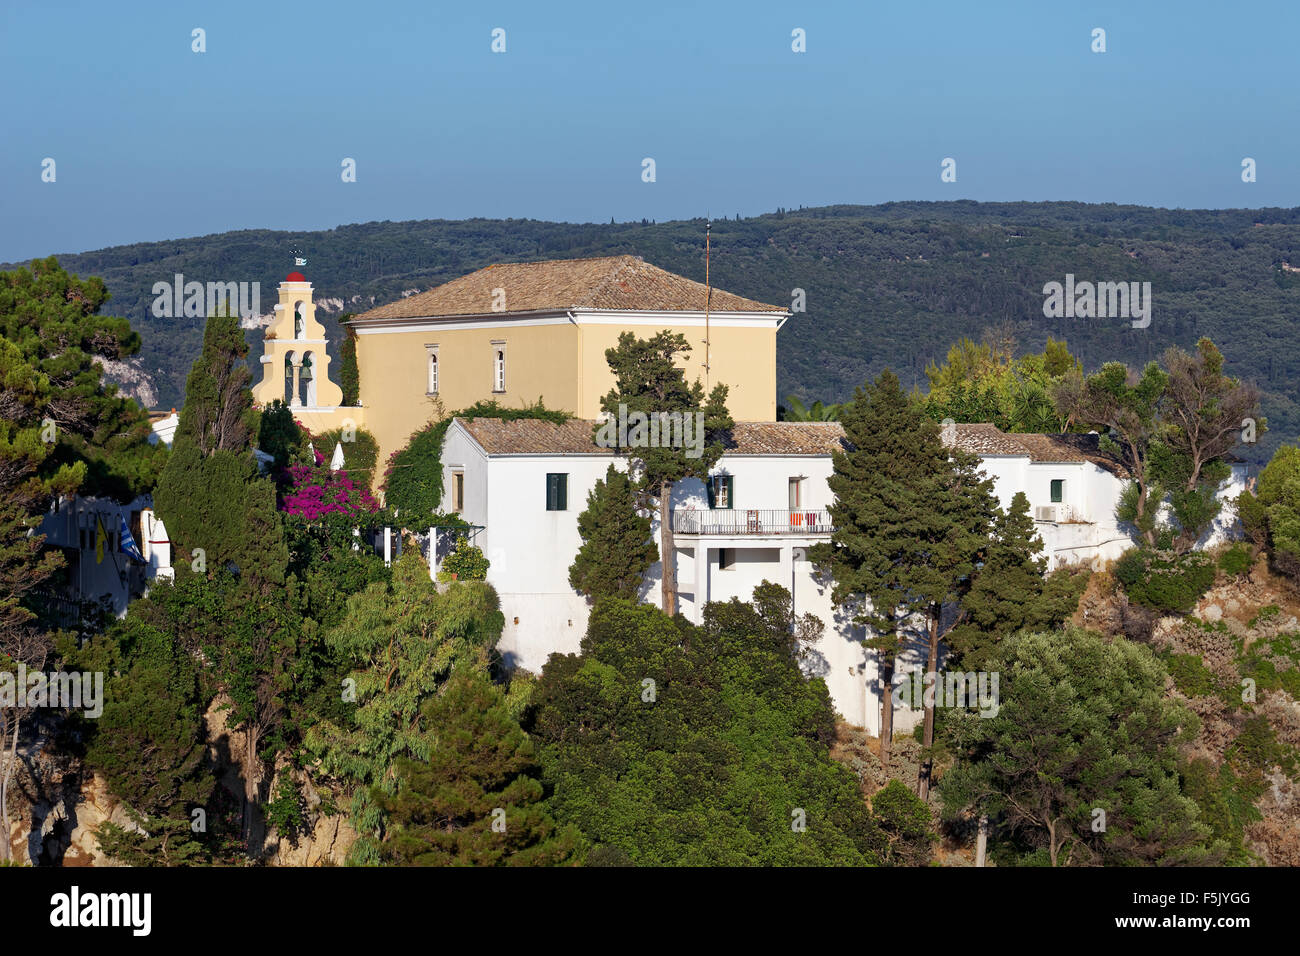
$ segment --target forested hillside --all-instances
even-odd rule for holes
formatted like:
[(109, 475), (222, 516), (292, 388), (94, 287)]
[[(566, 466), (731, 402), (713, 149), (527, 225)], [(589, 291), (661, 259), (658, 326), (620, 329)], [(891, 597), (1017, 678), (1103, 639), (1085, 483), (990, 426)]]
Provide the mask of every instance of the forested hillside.
[[(982, 203), (964, 202), (825, 207), (713, 222), (713, 284), (744, 296), (789, 306), (794, 288), (805, 289), (807, 312), (796, 314), (779, 335), (778, 394), (839, 401), (888, 365), (898, 371), (904, 385), (923, 384), (925, 363), (942, 359), (951, 343), (995, 323), (1016, 322), (1020, 350), (1041, 350), (1049, 335), (1064, 339), (1090, 370), (1111, 359), (1141, 365), (1174, 343), (1190, 349), (1203, 334), (1219, 344), (1230, 372), (1260, 384), (1272, 432), (1253, 456), (1265, 460), (1275, 443), (1300, 431), (1300, 335), (1293, 320), (1300, 302), (1300, 209), (1174, 211), (1142, 207), (1069, 203)], [(461, 275), (492, 262), (631, 253), (693, 279), (704, 280), (703, 220), (664, 223), (570, 224), (523, 220), (375, 222), (304, 234), (254, 230), (120, 247), (58, 258), (71, 273), (103, 276), (114, 298), (104, 309), (128, 318), (144, 339), (140, 363), (155, 385), (158, 405), (180, 405), (185, 374), (201, 343), (201, 319), (156, 319), (149, 313), (153, 284), (183, 273), (188, 280), (262, 282), (262, 312), (270, 312), (276, 283), (292, 268), (291, 250), (299, 249), (310, 259), (305, 271), (333, 314), (365, 308)], [(1079, 281), (1151, 281), (1154, 307), (1150, 328), (1134, 329), (1126, 319), (1044, 319), (1042, 286), (1069, 273)], [(254, 341), (250, 361), (257, 362), (261, 343)], [(333, 337), (338, 323), (325, 321)]]

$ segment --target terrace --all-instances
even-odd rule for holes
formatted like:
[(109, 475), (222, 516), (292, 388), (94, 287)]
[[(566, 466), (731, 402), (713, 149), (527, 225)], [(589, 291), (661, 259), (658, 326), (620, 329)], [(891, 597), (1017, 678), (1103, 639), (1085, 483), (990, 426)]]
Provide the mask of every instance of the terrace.
[(826, 509), (776, 510), (764, 509), (712, 509), (708, 510), (675, 510), (672, 514), (672, 526), (674, 534), (730, 536), (750, 535), (755, 536), (793, 536), (828, 535), (834, 530), (829, 513)]

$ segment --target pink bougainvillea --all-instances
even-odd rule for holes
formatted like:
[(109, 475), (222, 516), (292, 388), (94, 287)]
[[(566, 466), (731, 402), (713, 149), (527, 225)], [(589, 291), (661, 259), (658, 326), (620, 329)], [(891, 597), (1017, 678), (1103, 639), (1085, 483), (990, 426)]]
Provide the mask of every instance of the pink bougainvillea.
[(293, 465), (288, 468), (290, 480), (289, 489), (284, 495), (281, 508), (284, 512), (313, 521), (329, 515), (363, 515), (377, 512), (378, 505), (367, 488), (357, 485), (343, 471), (332, 471), (324, 467), (324, 457), (316, 451), (316, 466)]

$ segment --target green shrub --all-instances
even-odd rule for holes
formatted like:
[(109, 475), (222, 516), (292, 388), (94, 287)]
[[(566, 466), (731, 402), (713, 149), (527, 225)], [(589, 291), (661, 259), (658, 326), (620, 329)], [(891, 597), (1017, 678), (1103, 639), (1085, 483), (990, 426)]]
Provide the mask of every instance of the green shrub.
[(1255, 616), (1248, 624), (1249, 627), (1254, 628), (1259, 624), (1264, 623), (1280, 615), (1281, 611), (1279, 605), (1270, 604), (1261, 608)]
[(1168, 551), (1151, 551), (1143, 549), (1131, 549), (1116, 562), (1115, 575), (1123, 586), (1130, 600), (1138, 604), (1162, 611), (1187, 613), (1214, 582), (1215, 567), (1211, 558), (1202, 552), (1191, 552), (1181, 555)]
[(1247, 544), (1239, 542), (1224, 550), (1219, 557), (1219, 567), (1226, 574), (1232, 576), (1238, 576), (1244, 573), (1250, 568), (1252, 561), (1251, 549)]
[(267, 802), (264, 808), (266, 820), (280, 835), (287, 837), (296, 843), (297, 837), (306, 829), (307, 817), (306, 802), (295, 783), (286, 775), (279, 780), (274, 799)]
[(455, 575), (458, 580), (484, 580), (490, 563), (478, 547), (470, 544), (466, 538), (461, 538), (456, 547), (442, 562), (442, 572)]
[(344, 334), (340, 349), (340, 384), (342, 392), (342, 405), (352, 407), (358, 404), (360, 393), (359, 371), (356, 354), (356, 334), (346, 322), (352, 317), (353, 313), (345, 313), (337, 319), (344, 330)]
[(1212, 696), (1218, 688), (1213, 672), (1205, 667), (1200, 657), (1194, 654), (1172, 654), (1164, 661), (1178, 689), (1188, 697)]
[(441, 460), (442, 443), (451, 418), (436, 422), (431, 422), (413, 434), (404, 448), (391, 455), (383, 486), (385, 506), (396, 512), (400, 520), (407, 522), (422, 520), (436, 514), (441, 503), (443, 474)]

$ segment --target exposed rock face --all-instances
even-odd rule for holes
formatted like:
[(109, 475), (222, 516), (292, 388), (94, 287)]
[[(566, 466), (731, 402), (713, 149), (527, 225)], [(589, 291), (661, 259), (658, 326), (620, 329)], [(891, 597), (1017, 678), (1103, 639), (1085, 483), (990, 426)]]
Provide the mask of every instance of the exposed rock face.
[[(342, 865), (357, 836), (342, 814), (323, 814), (320, 809), (324, 802), (308, 776), (281, 763), (271, 780), (263, 780), (262, 794), (275, 793), (281, 775), (289, 775), (304, 795), (306, 803), (306, 820), (311, 832), (301, 834), (295, 839), (280, 835), (257, 814), (253, 839), (260, 847), (259, 860), (271, 866), (313, 866)], [(216, 767), (219, 783), (233, 795), (242, 799), (246, 769), (245, 736), (228, 728), (230, 699), (219, 694), (205, 713), (209, 755)]]
[(343, 866), (348, 851), (358, 837), (342, 815), (316, 817), (313, 833), (298, 838), (297, 844), (281, 837), (270, 846), (271, 852), (267, 859), (268, 864), (274, 866)]
[(104, 822), (113, 822), (127, 829), (135, 828), (124, 806), (110, 794), (105, 779), (97, 774), (87, 776), (79, 760), (48, 746), (54, 727), (53, 723), (33, 727), (30, 741), (18, 751), (20, 759), (10, 800), (11, 831), (7, 836), (13, 861), (31, 865), (102, 866), (117, 865), (99, 851), (94, 831)]
[[(10, 799), (10, 832), (0, 836), (8, 842), (14, 862), (39, 866), (101, 867), (122, 865), (99, 850), (96, 831), (108, 822), (129, 830), (138, 830), (125, 805), (111, 793), (105, 777), (87, 771), (78, 759), (48, 746), (57, 730), (57, 721), (25, 729)], [(261, 843), (260, 863), (278, 866), (317, 866), (342, 865), (357, 836), (344, 815), (327, 805), (307, 775), (282, 766), (277, 774), (291, 773), (305, 801), (307, 831), (292, 839), (280, 835), (258, 818), (255, 836)], [(229, 699), (219, 695), (205, 713), (211, 769), (221, 786), (237, 797), (242, 797), (244, 773), (244, 735), (228, 729)]]
[(154, 408), (158, 401), (157, 391), (152, 379), (145, 371), (139, 357), (132, 357), (122, 361), (106, 359), (97, 359), (97, 364), (102, 366), (107, 380), (118, 385), (122, 393), (133, 397), (145, 408)]
[(100, 774), (93, 774), (81, 787), (78, 800), (73, 813), (74, 827), (69, 836), (68, 845), (63, 853), (62, 862), (63, 866), (90, 866), (95, 867), (116, 866), (120, 864), (100, 851), (96, 837), (97, 828), (109, 822), (128, 830), (138, 829), (128, 815), (125, 806), (109, 792), (105, 779)]

